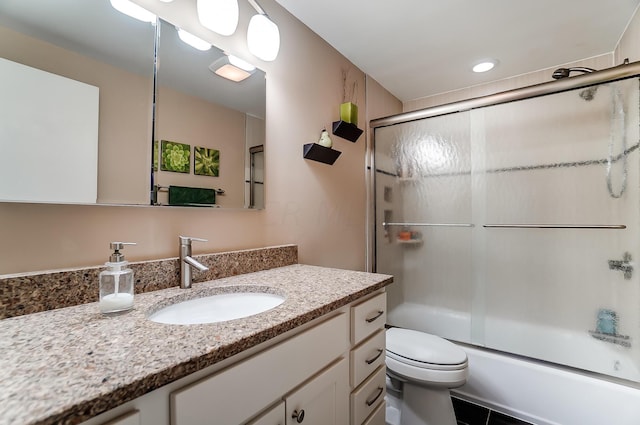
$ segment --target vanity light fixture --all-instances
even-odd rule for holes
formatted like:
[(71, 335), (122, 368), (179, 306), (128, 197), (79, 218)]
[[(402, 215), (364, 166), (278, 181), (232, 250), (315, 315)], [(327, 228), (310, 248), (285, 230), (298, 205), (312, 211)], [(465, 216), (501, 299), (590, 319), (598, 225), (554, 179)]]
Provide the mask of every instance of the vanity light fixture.
[(184, 30), (177, 28), (178, 35), (181, 40), (185, 43), (198, 50), (202, 51), (206, 51), (211, 49), (212, 45), (206, 41)]
[(237, 27), (239, 19), (239, 8), (237, 0), (197, 0), (197, 14), (200, 22), (204, 27), (221, 35), (228, 36), (233, 34)]
[(239, 82), (244, 80), (251, 76), (256, 70), (255, 66), (235, 56), (224, 54), (221, 58), (213, 62), (209, 67), (211, 71), (220, 76), (235, 82)]
[(271, 21), (262, 7), (254, 0), (247, 0), (258, 13), (251, 18), (249, 24), (247, 32), (247, 42), (249, 51), (257, 57), (265, 61), (274, 61), (278, 54), (280, 45), (280, 36), (278, 26), (272, 21)]
[(139, 20), (145, 22), (156, 23), (156, 15), (152, 13), (140, 6), (134, 3), (129, 0), (110, 0), (112, 7), (122, 13)]
[(497, 64), (497, 60), (490, 59), (492, 60), (482, 60), (484, 61), (478, 63), (473, 66), (472, 70), (477, 73), (481, 73), (486, 72), (494, 68)]

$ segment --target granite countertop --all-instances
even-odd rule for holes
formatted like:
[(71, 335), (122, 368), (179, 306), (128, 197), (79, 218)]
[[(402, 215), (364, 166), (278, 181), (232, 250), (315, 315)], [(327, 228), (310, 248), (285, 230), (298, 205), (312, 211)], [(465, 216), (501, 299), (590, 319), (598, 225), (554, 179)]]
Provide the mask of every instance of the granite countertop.
[[(303, 265), (293, 265), (196, 284), (190, 289), (173, 288), (136, 295), (134, 310), (124, 314), (107, 317), (99, 312), (97, 302), (0, 320), (0, 424), (73, 424), (81, 422), (178, 379), (216, 363), (341, 307), (392, 282), (392, 276)], [(270, 287), (272, 292), (285, 296), (285, 302), (273, 309), (255, 316), (220, 323), (184, 326), (160, 324), (147, 319), (147, 315), (165, 305), (185, 299), (222, 292), (221, 287), (237, 286)]]

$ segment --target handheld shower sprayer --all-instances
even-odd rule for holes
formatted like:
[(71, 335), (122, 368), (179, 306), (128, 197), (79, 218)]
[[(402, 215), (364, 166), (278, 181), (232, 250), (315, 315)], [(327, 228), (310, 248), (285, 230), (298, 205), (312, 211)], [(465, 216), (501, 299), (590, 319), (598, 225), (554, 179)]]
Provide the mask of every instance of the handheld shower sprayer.
[[(579, 72), (585, 74), (597, 71), (593, 68), (585, 67), (572, 67), (570, 68), (558, 68), (553, 72), (552, 77), (557, 80), (569, 77), (572, 72)], [(598, 86), (593, 86), (587, 88), (579, 93), (579, 96), (583, 99), (587, 101), (591, 101), (594, 97), (597, 90)]]
[(569, 68), (559, 68), (554, 71), (551, 77), (555, 79), (560, 79), (565, 78), (570, 76), (571, 72), (590, 73), (596, 71), (595, 69), (586, 67), (573, 67)]

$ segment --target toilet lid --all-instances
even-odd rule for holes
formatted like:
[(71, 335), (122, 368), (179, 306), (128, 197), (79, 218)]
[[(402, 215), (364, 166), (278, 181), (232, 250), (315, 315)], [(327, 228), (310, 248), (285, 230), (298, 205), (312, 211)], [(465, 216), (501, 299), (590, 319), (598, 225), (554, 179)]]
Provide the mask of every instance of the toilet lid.
[(457, 365), (466, 363), (467, 359), (466, 352), (454, 344), (440, 337), (422, 332), (407, 329), (395, 328), (389, 328), (386, 333), (386, 347), (387, 351), (408, 359), (418, 362), (439, 365)]

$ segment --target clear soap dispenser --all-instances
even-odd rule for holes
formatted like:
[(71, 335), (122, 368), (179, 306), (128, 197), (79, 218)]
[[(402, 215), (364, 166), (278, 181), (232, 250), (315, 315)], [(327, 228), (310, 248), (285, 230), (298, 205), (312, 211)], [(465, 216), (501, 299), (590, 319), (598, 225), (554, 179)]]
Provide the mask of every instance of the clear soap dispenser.
[(134, 298), (134, 275), (132, 270), (126, 267), (128, 263), (121, 252), (125, 245), (135, 245), (135, 243), (123, 242), (111, 242), (110, 247), (113, 252), (110, 257), (109, 261), (104, 264), (108, 268), (99, 274), (99, 307), (101, 312), (105, 314), (127, 311), (133, 308)]

